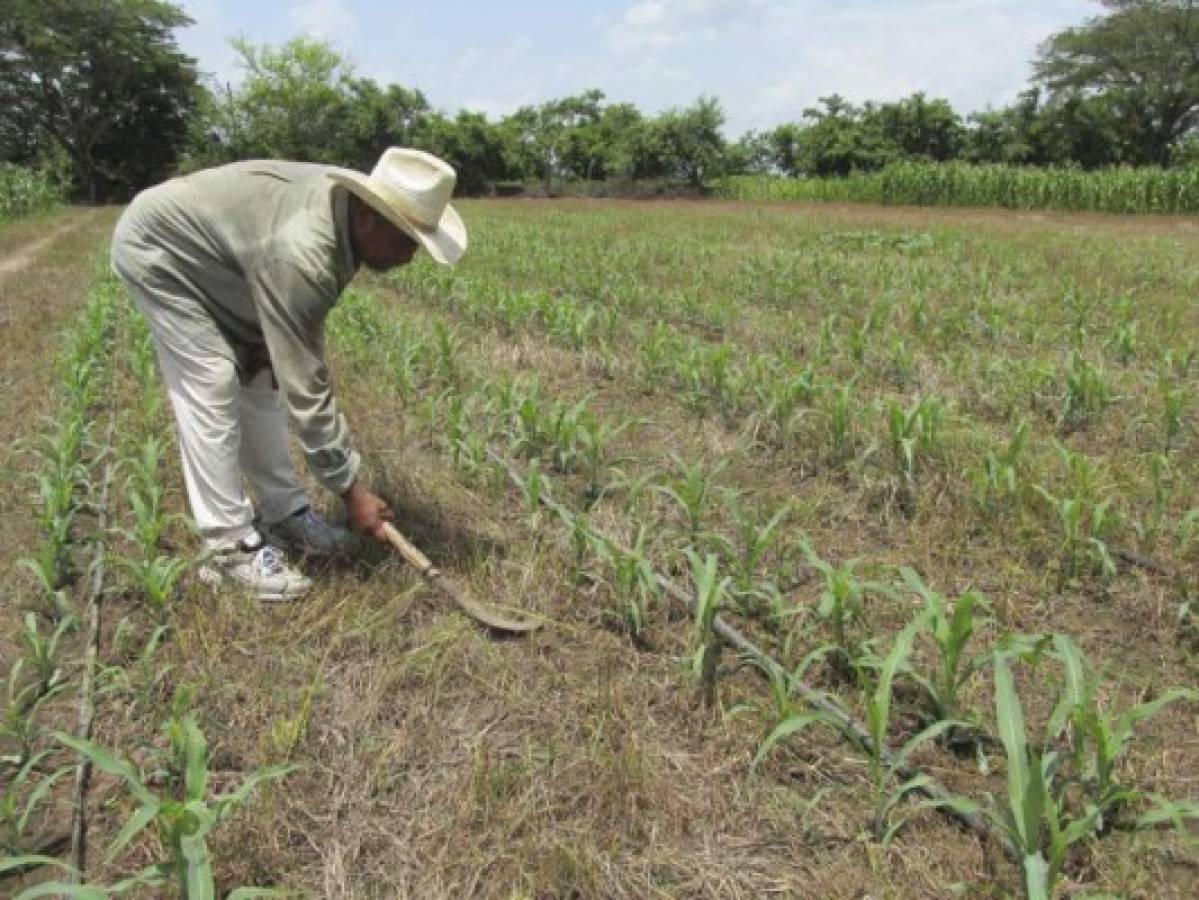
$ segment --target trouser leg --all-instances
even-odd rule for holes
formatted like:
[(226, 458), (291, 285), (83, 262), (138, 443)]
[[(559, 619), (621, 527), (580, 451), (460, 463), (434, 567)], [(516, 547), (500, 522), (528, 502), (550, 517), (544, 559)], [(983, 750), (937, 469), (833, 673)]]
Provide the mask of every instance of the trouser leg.
[(262, 520), (269, 524), (278, 522), (309, 505), (309, 498), (298, 477), (288, 451), (287, 417), (277, 390), (272, 388), (272, 374), (268, 367), (257, 372), (238, 392), (241, 431), (240, 462), (242, 471), (258, 499)]
[(238, 405), (239, 388), (235, 364), (231, 359), (197, 352), (193, 349), (182, 353), (155, 334), (160, 365), (177, 425), (185, 486), (195, 522), (207, 550), (229, 549), (255, 534), (252, 505), (243, 490), (240, 457), (241, 438)]
[(182, 286), (162, 277), (149, 281), (130, 260), (132, 252), (119, 227), (114, 241), (113, 266), (149, 323), (167, 392), (176, 421), (184, 481), (191, 511), (206, 550), (226, 550), (255, 535), (252, 506), (241, 485), (239, 385), (234, 354), (223, 334), (200, 304)]

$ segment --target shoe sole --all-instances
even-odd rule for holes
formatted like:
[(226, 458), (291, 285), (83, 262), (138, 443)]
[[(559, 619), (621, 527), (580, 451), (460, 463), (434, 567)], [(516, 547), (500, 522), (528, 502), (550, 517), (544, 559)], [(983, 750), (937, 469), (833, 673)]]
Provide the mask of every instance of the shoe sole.
[[(269, 591), (251, 589), (235, 582), (230, 582), (235, 586), (248, 592), (261, 602), (270, 603), (288, 602), (299, 598), (311, 588), (311, 582), (301, 587), (289, 590)], [(229, 580), (219, 572), (207, 567), (201, 567), (197, 573), (199, 579), (204, 583), (215, 588), (224, 587)]]

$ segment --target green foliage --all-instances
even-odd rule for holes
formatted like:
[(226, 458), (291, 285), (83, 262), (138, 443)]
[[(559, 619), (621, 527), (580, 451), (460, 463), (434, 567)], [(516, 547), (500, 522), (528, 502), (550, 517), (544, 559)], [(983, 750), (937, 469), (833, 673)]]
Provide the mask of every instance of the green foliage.
[(64, 192), (63, 185), (49, 173), (19, 166), (0, 161), (0, 223), (50, 210), (62, 202)]
[(1017, 209), (1053, 209), (1121, 213), (1156, 213), (1189, 214), (1199, 212), (1199, 169), (1114, 168), (1091, 172), (1078, 169), (1054, 168), (1038, 169), (997, 164), (971, 165), (960, 161), (943, 164), (899, 162), (873, 173), (857, 174), (847, 178), (782, 179), (762, 176), (730, 176), (713, 185), (717, 196), (741, 200), (780, 200), (876, 203), (894, 205), (1001, 207)]
[(179, 51), (171, 31), (192, 21), (176, 5), (161, 0), (13, 0), (0, 18), (0, 93), (7, 113), (0, 125), (0, 158), (19, 160), (61, 152), (70, 157), (77, 188), (88, 201), (97, 202), (114, 193), (118, 196), (160, 180), (173, 166), (186, 136), (197, 78), (192, 60)]
[(180, 792), (179, 798), (166, 793), (155, 794), (136, 766), (97, 744), (58, 732), (54, 735), (61, 744), (89, 758), (98, 769), (122, 781), (139, 806), (110, 844), (105, 859), (111, 863), (144, 830), (153, 825), (169, 854), (168, 860), (147, 866), (119, 886), (82, 888), (54, 883), (41, 884), (19, 894), (22, 900), (54, 893), (86, 897), (120, 893), (136, 885), (164, 885), (172, 881), (184, 896), (198, 900), (216, 897), (212, 860), (208, 844), (211, 833), (245, 804), (254, 790), (263, 782), (281, 779), (294, 770), (294, 766), (272, 766), (250, 773), (235, 792), (214, 798), (209, 795), (208, 743), (193, 716), (169, 721), (167, 728), (173, 768)]
[(967, 718), (961, 700), (961, 690), (985, 661), (985, 656), (980, 653), (971, 654), (967, 648), (978, 629), (986, 621), (975, 611), (986, 609), (986, 601), (974, 591), (966, 591), (950, 604), (944, 596), (928, 587), (914, 570), (904, 566), (900, 571), (905, 584), (924, 601), (923, 623), (937, 650), (937, 661), (927, 676), (914, 670), (908, 673), (924, 688), (932, 721)]

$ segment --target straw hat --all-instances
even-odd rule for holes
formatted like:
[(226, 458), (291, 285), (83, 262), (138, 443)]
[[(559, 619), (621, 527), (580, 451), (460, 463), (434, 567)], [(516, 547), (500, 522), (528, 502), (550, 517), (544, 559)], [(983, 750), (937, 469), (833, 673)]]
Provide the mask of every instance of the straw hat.
[(331, 179), (349, 190), (400, 229), (418, 241), (438, 263), (455, 264), (467, 247), (467, 236), (464, 222), (449, 203), (456, 181), (455, 169), (437, 157), (419, 150), (393, 147), (385, 151), (369, 177), (351, 169), (339, 169), (328, 174)]

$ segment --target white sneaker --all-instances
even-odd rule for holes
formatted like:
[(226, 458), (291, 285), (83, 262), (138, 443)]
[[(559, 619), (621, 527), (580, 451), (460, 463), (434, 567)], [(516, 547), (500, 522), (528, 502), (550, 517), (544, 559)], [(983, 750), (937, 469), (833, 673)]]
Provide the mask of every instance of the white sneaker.
[(329, 523), (315, 513), (309, 505), (278, 522), (261, 526), (264, 536), (272, 543), (293, 553), (317, 557), (331, 556), (342, 550), (350, 538), (350, 533), (346, 528)]
[(197, 572), (203, 582), (214, 586), (229, 583), (247, 590), (264, 602), (288, 601), (299, 597), (311, 587), (312, 580), (287, 565), (279, 548), (266, 543), (261, 535), (254, 535), (255, 540), (239, 542), (237, 548), (216, 552)]

